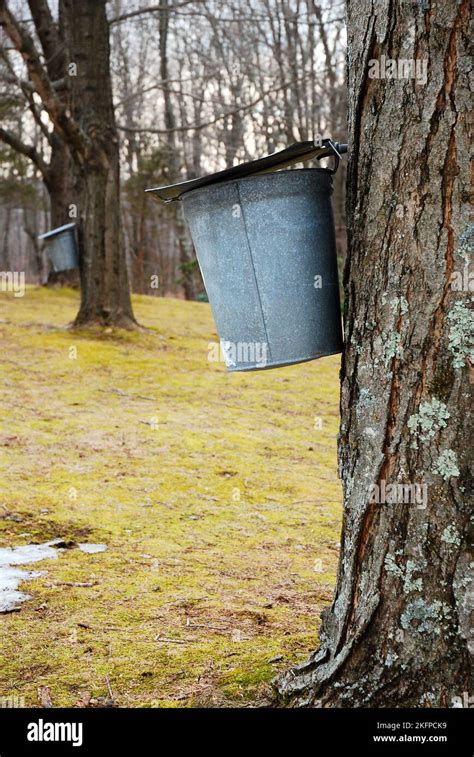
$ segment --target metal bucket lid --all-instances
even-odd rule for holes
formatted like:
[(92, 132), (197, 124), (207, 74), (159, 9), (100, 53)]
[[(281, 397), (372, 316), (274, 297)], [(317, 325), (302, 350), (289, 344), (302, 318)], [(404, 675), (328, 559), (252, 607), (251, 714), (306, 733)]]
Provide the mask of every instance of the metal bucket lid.
[(276, 171), (302, 161), (309, 160), (313, 158), (320, 159), (326, 157), (334, 156), (336, 160), (336, 166), (331, 172), (336, 170), (341, 154), (347, 152), (347, 145), (334, 142), (330, 139), (324, 139), (317, 142), (313, 141), (298, 142), (282, 150), (253, 161), (247, 162), (206, 176), (156, 188), (147, 189), (155, 199), (164, 203), (179, 200), (184, 193), (209, 185), (242, 178), (259, 173)]
[(53, 237), (62, 233), (68, 230), (75, 228), (76, 224), (74, 223), (70, 223), (49, 231), (38, 236), (38, 239), (45, 239)]

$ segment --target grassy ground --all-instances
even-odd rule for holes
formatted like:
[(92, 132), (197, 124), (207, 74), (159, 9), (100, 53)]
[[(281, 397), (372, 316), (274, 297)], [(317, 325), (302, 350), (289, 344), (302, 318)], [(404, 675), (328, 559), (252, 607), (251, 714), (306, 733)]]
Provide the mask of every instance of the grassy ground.
[[(28, 289), (23, 299), (0, 293), (0, 474), (0, 546), (13, 546), (62, 538), (68, 543), (57, 559), (31, 565), (43, 574), (23, 587), (33, 597), (17, 612), (0, 615), (0, 696), (23, 696), (27, 706), (37, 706), (37, 687), (48, 686), (54, 706), (73, 706), (79, 702), (101, 705), (111, 694), (118, 707), (249, 706), (267, 701), (272, 677), (316, 647), (320, 610), (330, 601), (334, 584), (340, 529), (340, 487), (336, 475), (336, 438), (338, 422), (338, 356), (283, 369), (246, 374), (227, 374), (223, 365), (207, 361), (208, 343), (217, 338), (208, 304), (135, 296), (135, 314), (149, 333), (73, 333), (64, 328), (78, 310), (77, 294), (66, 290)], [(86, 555), (76, 547), (81, 541), (106, 543), (106, 552)]]

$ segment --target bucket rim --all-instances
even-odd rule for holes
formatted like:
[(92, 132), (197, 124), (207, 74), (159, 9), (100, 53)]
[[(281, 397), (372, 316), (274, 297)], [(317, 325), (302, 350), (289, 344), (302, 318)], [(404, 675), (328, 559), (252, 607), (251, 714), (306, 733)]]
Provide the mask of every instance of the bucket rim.
[(47, 239), (61, 234), (66, 231), (71, 230), (76, 227), (76, 223), (69, 223), (51, 230), (42, 234), (37, 237), (39, 239)]
[(326, 357), (330, 357), (342, 353), (343, 349), (343, 343), (337, 350), (327, 352), (325, 351), (309, 356), (303, 356), (299, 358), (295, 358), (290, 360), (284, 360), (270, 361), (263, 366), (256, 363), (248, 364), (240, 364), (244, 367), (230, 367), (226, 366), (227, 373), (235, 373), (254, 372), (286, 367), (309, 362)]
[(187, 197), (208, 190), (215, 190), (229, 185), (264, 179), (274, 179), (291, 174), (297, 175), (301, 173), (324, 174), (328, 177), (331, 187), (333, 186), (332, 173), (329, 169), (321, 167), (303, 167), (295, 169), (285, 169), (277, 171), (269, 171), (219, 182), (203, 186), (183, 193), (180, 199), (182, 201)]

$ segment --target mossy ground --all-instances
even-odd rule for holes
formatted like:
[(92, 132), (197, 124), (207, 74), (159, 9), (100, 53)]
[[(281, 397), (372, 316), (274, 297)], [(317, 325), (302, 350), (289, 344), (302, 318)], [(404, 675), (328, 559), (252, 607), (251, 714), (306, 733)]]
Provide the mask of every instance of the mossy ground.
[[(340, 487), (336, 474), (336, 436), (338, 428), (338, 356), (282, 369), (245, 374), (227, 374), (222, 364), (207, 362), (208, 343), (217, 339), (209, 305), (141, 296), (134, 297), (135, 314), (147, 333), (70, 331), (65, 328), (78, 310), (77, 292), (29, 288), (23, 298), (0, 294), (1, 451), (0, 546), (13, 546), (60, 537), (72, 543), (56, 559), (31, 566), (43, 574), (23, 587), (33, 597), (16, 612), (0, 616), (0, 696), (24, 696), (26, 706), (37, 706), (37, 687), (49, 686), (54, 706), (74, 706), (85, 692), (100, 704), (108, 696), (107, 679), (118, 707), (248, 706), (268, 701), (271, 678), (316, 647), (320, 611), (331, 599), (336, 569), (341, 516)], [(85, 541), (106, 543), (107, 552), (85, 555), (74, 544)]]

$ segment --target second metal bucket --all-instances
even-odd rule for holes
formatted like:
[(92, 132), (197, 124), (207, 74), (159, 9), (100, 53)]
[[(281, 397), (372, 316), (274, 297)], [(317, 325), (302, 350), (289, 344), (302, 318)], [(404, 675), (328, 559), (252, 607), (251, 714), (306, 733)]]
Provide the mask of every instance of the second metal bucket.
[(73, 269), (79, 267), (79, 257), (75, 231), (76, 223), (70, 223), (52, 230), (38, 237), (46, 242), (47, 246), (47, 252), (53, 268), (54, 272), (60, 272)]
[(184, 193), (181, 198), (221, 342), (221, 350), (229, 371), (247, 371), (293, 364), (340, 352), (343, 348), (334, 223), (331, 204), (332, 182), (331, 171), (319, 167), (261, 174), (206, 186)]

